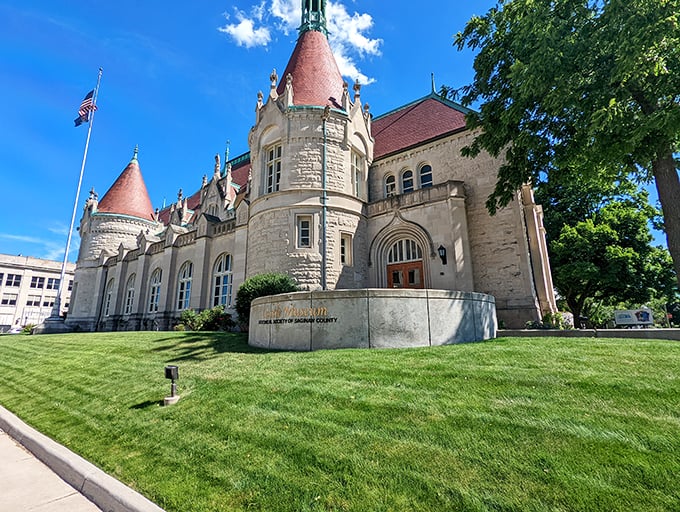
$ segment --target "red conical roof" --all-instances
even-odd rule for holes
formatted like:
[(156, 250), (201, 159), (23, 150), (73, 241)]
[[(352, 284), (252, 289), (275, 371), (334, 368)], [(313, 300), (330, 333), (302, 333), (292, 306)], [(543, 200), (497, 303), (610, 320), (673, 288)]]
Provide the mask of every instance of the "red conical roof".
[(136, 154), (98, 204), (97, 208), (98, 212), (121, 214), (142, 218), (148, 220), (153, 220), (154, 211), (137, 161)]
[(337, 108), (341, 108), (340, 104), (343, 91), (343, 79), (331, 50), (326, 36), (322, 32), (310, 30), (302, 33), (299, 38), (277, 89), (279, 95), (284, 93), (286, 85), (286, 78), (289, 72), (292, 76), (293, 94), (293, 103), (297, 106), (323, 106), (330, 105)]

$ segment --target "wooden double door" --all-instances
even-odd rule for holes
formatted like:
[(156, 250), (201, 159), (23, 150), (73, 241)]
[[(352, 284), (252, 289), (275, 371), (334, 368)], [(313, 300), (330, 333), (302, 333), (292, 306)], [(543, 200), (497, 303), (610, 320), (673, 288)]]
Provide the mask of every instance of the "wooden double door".
[(420, 289), (424, 288), (423, 264), (422, 260), (418, 261), (413, 261), (387, 264), (387, 279), (389, 288), (401, 288)]

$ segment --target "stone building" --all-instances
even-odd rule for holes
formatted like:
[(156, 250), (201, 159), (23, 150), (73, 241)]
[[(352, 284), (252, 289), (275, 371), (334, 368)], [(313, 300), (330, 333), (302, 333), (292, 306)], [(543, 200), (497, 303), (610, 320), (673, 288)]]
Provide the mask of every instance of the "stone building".
[[(39, 324), (52, 314), (60, 286), (62, 262), (18, 255), (16, 256), (0, 254), (0, 332), (6, 332), (13, 328)], [(60, 314), (64, 314), (68, 308), (72, 289), (75, 265), (67, 262), (64, 271), (65, 286), (61, 286), (61, 309)]]
[(152, 208), (136, 154), (101, 200), (92, 191), (80, 223), (81, 242), (68, 324), (86, 330), (170, 329), (185, 308), (200, 310), (220, 304), (231, 310), (238, 286), (249, 276), (274, 271), (289, 273), (303, 289), (422, 288), (481, 292), (495, 296), (499, 323), (516, 328), (556, 310), (542, 225), (542, 212), (528, 186), (517, 192), (515, 200), (491, 218), (484, 202), (493, 189), (500, 161), (484, 154), (472, 160), (461, 156), (461, 148), (472, 141), (473, 135), (465, 126), (465, 107), (431, 94), (375, 118), (361, 98), (360, 85), (349, 86), (342, 78), (327, 40), (324, 0), (304, 0), (300, 35), (283, 75), (271, 74), (268, 93), (258, 93), (254, 124), (248, 135), (249, 152), (234, 159), (215, 157), (215, 172), (188, 198), (179, 191), (177, 202), (160, 211)]

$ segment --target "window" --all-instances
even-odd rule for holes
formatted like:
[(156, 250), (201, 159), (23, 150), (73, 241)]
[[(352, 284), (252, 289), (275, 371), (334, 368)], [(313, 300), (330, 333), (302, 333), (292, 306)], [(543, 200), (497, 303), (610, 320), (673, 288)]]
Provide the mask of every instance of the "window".
[(352, 151), (351, 158), (351, 169), (353, 185), (353, 191), (355, 196), (361, 197), (362, 193), (363, 176), (363, 172), (364, 164), (363, 157), (359, 153)]
[(104, 297), (104, 316), (109, 316), (111, 312), (111, 307), (112, 299), (114, 284), (114, 279), (111, 279), (107, 284)]
[(59, 288), (60, 279), (56, 278), (48, 278), (46, 289), (55, 289), (55, 290)]
[(20, 286), (22, 276), (17, 274), (7, 274), (6, 280), (5, 282), (5, 286), (18, 287)]
[(402, 193), (412, 192), (414, 189), (413, 173), (410, 169), (403, 172), (401, 180), (402, 184)]
[(213, 216), (217, 216), (217, 205), (215, 204), (210, 204), (208, 207), (207, 212), (208, 214)]
[(33, 276), (31, 281), (30, 288), (43, 288), (45, 279), (46, 278), (42, 277)]
[(152, 274), (150, 281), (149, 302), (148, 312), (157, 312), (159, 306), (161, 281), (162, 273), (161, 269), (156, 269)]
[(395, 263), (422, 260), (422, 251), (419, 245), (414, 240), (406, 239), (404, 240), (400, 240), (393, 245), (388, 254), (388, 263)]
[(385, 197), (390, 197), (395, 195), (396, 191), (396, 181), (394, 176), (393, 175), (389, 175), (387, 176), (386, 176), (384, 181), (385, 189)]
[(274, 192), (279, 190), (281, 171), (281, 165), (282, 147), (279, 143), (266, 149), (266, 163), (265, 161), (266, 170), (265, 174), (266, 180), (266, 192), (269, 193)]
[(188, 309), (190, 304), (191, 286), (193, 266), (191, 262), (185, 262), (180, 269), (178, 276), (177, 310), (181, 310)]
[(126, 294), (124, 314), (129, 315), (132, 313), (134, 308), (135, 280), (136, 275), (132, 274), (128, 279), (126, 285)]
[(71, 278), (71, 280), (69, 280), (68, 289), (68, 291), (72, 291), (74, 282)]
[(55, 303), (56, 299), (56, 297), (45, 297), (43, 301), (43, 306), (46, 307), (53, 307)]
[(40, 306), (41, 300), (41, 296), (39, 295), (29, 295), (27, 301), (26, 305), (29, 306)]
[(425, 188), (432, 187), (433, 182), (432, 179), (432, 167), (429, 165), (423, 165), (420, 169), (420, 187)]
[(2, 295), (1, 305), (7, 305), (12, 306), (16, 305), (18, 294), (8, 293), (6, 293)]
[(342, 233), (340, 239), (340, 260), (342, 265), (347, 266), (352, 266), (352, 237), (350, 234)]
[(232, 301), (232, 272), (231, 268), (232, 264), (232, 257), (228, 254), (222, 254), (217, 260), (215, 264), (213, 273), (214, 291), (213, 306), (223, 305), (230, 308)]
[(312, 244), (312, 238), (311, 229), (312, 217), (307, 215), (303, 216), (297, 216), (297, 248), (311, 248)]

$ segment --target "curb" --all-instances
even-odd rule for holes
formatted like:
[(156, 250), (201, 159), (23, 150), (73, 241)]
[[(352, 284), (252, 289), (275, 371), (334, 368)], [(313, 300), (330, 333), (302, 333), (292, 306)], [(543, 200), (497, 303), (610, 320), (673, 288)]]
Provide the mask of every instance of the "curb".
[(0, 428), (12, 438), (19, 443), (70, 485), (92, 502), (104, 512), (165, 512), (160, 507), (81, 457), (29, 426), (8, 410), (0, 405)]

